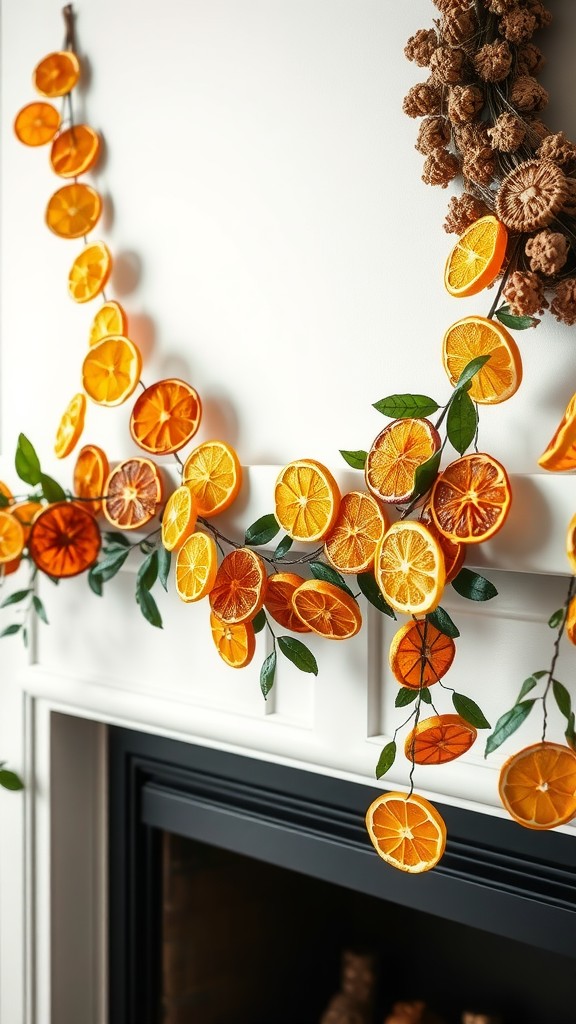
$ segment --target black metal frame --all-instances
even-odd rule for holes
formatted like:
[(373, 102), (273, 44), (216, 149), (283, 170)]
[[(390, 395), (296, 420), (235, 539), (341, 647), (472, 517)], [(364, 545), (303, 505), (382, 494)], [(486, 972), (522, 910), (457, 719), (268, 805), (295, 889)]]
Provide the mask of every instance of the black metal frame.
[(159, 838), (162, 829), (242, 853), (396, 903), (427, 912), (570, 957), (576, 956), (576, 894), (573, 838), (565, 834), (531, 832), (506, 819), (439, 805), (448, 827), (447, 853), (432, 873), (409, 877), (387, 867), (374, 853), (363, 824), (365, 809), (381, 790), (230, 753), (112, 727), (110, 737), (110, 1024), (157, 1024), (160, 993)]

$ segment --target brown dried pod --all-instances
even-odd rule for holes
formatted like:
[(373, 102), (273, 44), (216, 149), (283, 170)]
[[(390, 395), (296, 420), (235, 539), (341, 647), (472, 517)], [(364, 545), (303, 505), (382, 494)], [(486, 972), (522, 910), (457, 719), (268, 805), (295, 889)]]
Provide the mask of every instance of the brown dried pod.
[(517, 166), (504, 178), (497, 193), (495, 204), (497, 216), (511, 230), (521, 232), (531, 232), (540, 227), (547, 227), (553, 218), (561, 209), (567, 197), (568, 191), (564, 174), (556, 165), (547, 161), (529, 160)]
[(429, 81), (424, 83), (419, 83), (411, 88), (403, 101), (403, 105), (402, 109), (407, 116), (414, 118), (416, 117), (440, 113), (442, 103), (440, 91), (434, 83)]
[(478, 185), (482, 185), (486, 186), (490, 185), (495, 174), (495, 162), (494, 155), (491, 149), (487, 148), (464, 159), (462, 167), (462, 172), (464, 179)]
[(465, 54), (461, 49), (452, 47), (443, 46), (439, 46), (432, 55), (430, 62), (430, 68), (433, 79), (443, 85), (452, 85), (463, 81), (465, 64)]
[(420, 29), (414, 35), (410, 37), (404, 49), (404, 53), (408, 60), (413, 61), (420, 67), (425, 67), (429, 66), (431, 57), (438, 45), (438, 38), (434, 29)]
[(453, 233), (459, 236), (473, 223), (481, 217), (487, 215), (490, 211), (486, 204), (476, 197), (465, 192), (459, 196), (452, 196), (449, 202), (443, 229), (448, 233)]
[(478, 28), (478, 23), (474, 11), (471, 9), (449, 9), (445, 12), (441, 27), (441, 34), (443, 41), (449, 45), (456, 46), (467, 43), (474, 35)]
[(529, 271), (514, 271), (509, 277), (503, 290), (503, 296), (510, 307), (511, 313), (516, 316), (531, 316), (544, 310), (548, 304), (544, 296), (544, 284), (542, 280), (536, 273)]
[(555, 289), (553, 300), (550, 307), (552, 313), (558, 321), (571, 326), (576, 324), (576, 277), (566, 279), (558, 284)]
[(465, 85), (461, 86), (455, 86), (450, 89), (448, 104), (448, 115), (453, 124), (458, 125), (473, 120), (481, 110), (484, 103), (484, 95), (482, 90), (478, 87), (474, 85)]
[(522, 75), (517, 77), (512, 84), (509, 95), (509, 102), (521, 112), (529, 112), (542, 110), (548, 102), (548, 93), (544, 88), (536, 79), (529, 75)]
[(438, 185), (444, 188), (457, 176), (460, 170), (460, 162), (456, 156), (445, 149), (438, 148), (433, 150), (428, 156), (425, 161), (423, 170), (422, 179), (426, 184), (434, 185)]
[(517, 71), (519, 75), (536, 75), (540, 72), (544, 65), (545, 61), (544, 57), (540, 49), (532, 43), (528, 42), (519, 47), (517, 53)]
[(568, 139), (563, 132), (558, 132), (553, 134), (549, 134), (541, 143), (537, 151), (537, 156), (541, 159), (549, 160), (564, 168), (572, 164), (576, 161), (576, 145)]
[(431, 116), (426, 118), (421, 122), (415, 147), (419, 152), (426, 156), (430, 154), (433, 150), (446, 146), (451, 140), (451, 131), (450, 126), (446, 119), (440, 116)]
[(503, 15), (509, 11), (517, 5), (517, 0), (485, 0), (485, 5), (488, 10), (497, 15)]
[(532, 271), (539, 272), (547, 276), (551, 276), (558, 273), (564, 266), (568, 258), (569, 246), (568, 238), (562, 232), (555, 232), (545, 229), (526, 241), (525, 251)]
[(480, 77), (486, 82), (499, 82), (506, 78), (510, 72), (512, 65), (512, 52), (506, 40), (498, 40), (486, 44), (478, 50), (473, 60), (474, 65)]
[(501, 152), (513, 152), (521, 145), (525, 138), (526, 130), (524, 122), (514, 115), (509, 113), (503, 113), (497, 117), (492, 127), (487, 129), (488, 134), (492, 147)]
[(460, 11), (469, 9), (472, 6), (473, 0), (433, 0), (434, 4), (442, 13), (446, 13), (448, 11)]
[(567, 196), (562, 208), (562, 212), (569, 214), (571, 216), (576, 216), (576, 178), (566, 177)]
[(539, 0), (529, 0), (527, 7), (530, 14), (535, 17), (537, 30), (547, 27), (552, 23), (553, 16), (550, 10)]
[(499, 24), (499, 29), (502, 36), (510, 42), (516, 45), (526, 42), (531, 38), (537, 27), (537, 18), (527, 10), (523, 8), (515, 7), (501, 17)]
[(524, 123), (526, 127), (526, 137), (528, 142), (535, 148), (537, 148), (544, 138), (551, 134), (551, 132), (547, 125), (539, 118), (526, 118)]

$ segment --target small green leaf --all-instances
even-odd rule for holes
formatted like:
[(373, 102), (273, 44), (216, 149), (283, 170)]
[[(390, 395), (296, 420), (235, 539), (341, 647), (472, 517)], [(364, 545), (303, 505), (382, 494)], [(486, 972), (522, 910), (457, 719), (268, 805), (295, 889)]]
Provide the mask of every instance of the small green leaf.
[(491, 358), (489, 354), (473, 358), (466, 366), (462, 372), (454, 388), (453, 397), (454, 401), (454, 395), (466, 388), (468, 384), (487, 362)]
[(137, 589), (143, 589), (150, 591), (156, 581), (158, 574), (158, 549), (154, 549), (144, 560), (140, 566), (137, 575)]
[(534, 674), (526, 679), (523, 683), (519, 694), (515, 703), (517, 704), (522, 701), (525, 696), (528, 693), (537, 686), (538, 678), (542, 678), (540, 674)]
[(280, 636), (278, 639), (278, 645), (283, 654), (300, 670), (307, 673), (311, 673), (316, 676), (318, 675), (318, 668), (316, 660), (311, 651), (300, 641), (295, 638), (287, 636)]
[(132, 543), (125, 535), (119, 532), (111, 531), (105, 531), (102, 535), (104, 547), (107, 548), (113, 546), (119, 546), (127, 548), (131, 547)]
[(459, 595), (470, 600), (480, 602), (487, 601), (497, 596), (498, 592), (494, 585), (489, 580), (475, 572), (463, 567), (452, 582), (452, 586)]
[(536, 318), (531, 316), (517, 316), (510, 313), (510, 307), (506, 305), (499, 308), (495, 313), (496, 318), (505, 326), (514, 330), (523, 330), (537, 326), (540, 321)]
[(16, 773), (2, 768), (0, 771), (0, 786), (11, 791), (21, 791), (24, 787), (22, 780)]
[(261, 609), (252, 621), (252, 625), (255, 633), (260, 633), (266, 624), (266, 614), (264, 609)]
[(487, 729), (491, 728), (490, 724), (487, 720), (479, 706), (470, 698), (462, 694), (454, 692), (452, 696), (452, 702), (457, 713), (467, 722), (478, 729)]
[(386, 416), (395, 419), (411, 417), (421, 418), (429, 416), (439, 409), (438, 403), (428, 396), (419, 394), (393, 394), (373, 404), (374, 409)]
[(40, 620), (46, 624), (49, 624), (45, 608), (42, 601), (38, 596), (34, 595), (32, 600), (33, 602), (33, 606), (37, 615)]
[(10, 595), (0, 604), (0, 609), (20, 602), (26, 599), (31, 592), (31, 589), (26, 589), (15, 592)]
[(280, 560), (291, 548), (293, 543), (293, 539), (286, 534), (279, 543), (276, 548), (273, 555), (273, 560)]
[(35, 487), (40, 482), (42, 474), (39, 459), (33, 446), (24, 434), (20, 433), (18, 440), (15, 458), (15, 466), (18, 476), (25, 482)]
[(262, 665), (260, 673), (260, 687), (265, 700), (267, 697), (274, 684), (276, 665), (276, 653), (274, 650), (265, 660)]
[(563, 621), (565, 609), (564, 608), (560, 608), (551, 615), (548, 621), (549, 627), (553, 629), (557, 629)]
[(343, 590), (350, 596), (354, 596), (344, 579), (339, 573), (330, 566), (323, 562), (317, 561), (313, 561), (309, 563), (310, 571), (315, 578), (321, 580), (331, 583)]
[(380, 612), (387, 615), (396, 621), (396, 615), (394, 611), (385, 600), (376, 582), (372, 572), (365, 572), (367, 573), (358, 574), (356, 578), (359, 589), (365, 598)]
[(8, 507), (10, 503), (10, 500), (7, 495), (6, 495), (2, 492), (0, 492), (0, 509)]
[(515, 704), (513, 708), (503, 714), (498, 720), (493, 732), (488, 738), (485, 750), (485, 757), (499, 747), (508, 737), (514, 733), (525, 720), (534, 706), (535, 700), (533, 699)]
[(152, 625), (158, 628), (163, 628), (161, 616), (155, 601), (149, 590), (143, 587), (137, 587), (136, 592), (136, 600), (145, 619)]
[(446, 611), (439, 605), (434, 611), (426, 615), (426, 619), (438, 630), (445, 635), (454, 639), (460, 636), (460, 632)]
[(99, 577), (102, 582), (106, 582), (115, 576), (125, 563), (130, 553), (130, 548), (126, 548), (116, 553), (105, 557), (91, 568), (91, 572), (94, 577)]
[(22, 629), (22, 624), (13, 623), (5, 628), (0, 634), (0, 637), (15, 635), (17, 633)]
[(436, 452), (426, 461), (417, 467), (414, 479), (414, 488), (412, 494), (413, 499), (425, 494), (431, 487), (438, 475), (442, 454), (441, 449)]
[(58, 502), (66, 500), (66, 493), (59, 483), (47, 474), (41, 473), (39, 482), (41, 486), (43, 495), (46, 500), (51, 503)]
[(171, 564), (171, 552), (167, 551), (161, 544), (157, 550), (158, 554), (158, 577), (164, 590), (167, 591), (168, 587), (168, 581)]
[(569, 693), (565, 686), (559, 681), (554, 679), (552, 683), (554, 697), (561, 713), (567, 720), (569, 722), (572, 712), (571, 703), (571, 698)]
[(103, 596), (103, 581), (101, 577), (94, 574), (95, 565), (89, 571), (87, 575), (88, 583), (91, 590), (98, 596)]
[(476, 432), (478, 421), (476, 406), (464, 389), (455, 394), (448, 411), (446, 428), (449, 441), (461, 456), (473, 442)]
[(25, 626), (22, 630), (22, 640), (25, 648), (28, 649), (29, 643), (29, 637), (28, 630)]
[(347, 464), (355, 469), (363, 470), (364, 468), (367, 457), (367, 452), (363, 450), (340, 450), (340, 453)]
[(258, 546), (266, 545), (279, 533), (280, 527), (274, 515), (268, 514), (261, 517), (250, 526), (246, 530), (244, 543), (247, 545)]
[(375, 772), (376, 778), (379, 779), (388, 772), (394, 763), (396, 755), (397, 749), (395, 741), (391, 741), (382, 749)]
[(401, 687), (398, 692), (395, 699), (395, 707), (400, 708), (404, 707), (416, 700), (419, 690), (416, 688)]
[(575, 715), (573, 711), (569, 718), (567, 728), (565, 732), (565, 737), (569, 746), (576, 751), (576, 742), (575, 719)]
[(432, 698), (428, 687), (422, 687), (419, 692), (421, 698), (423, 702), (430, 705), (432, 702)]

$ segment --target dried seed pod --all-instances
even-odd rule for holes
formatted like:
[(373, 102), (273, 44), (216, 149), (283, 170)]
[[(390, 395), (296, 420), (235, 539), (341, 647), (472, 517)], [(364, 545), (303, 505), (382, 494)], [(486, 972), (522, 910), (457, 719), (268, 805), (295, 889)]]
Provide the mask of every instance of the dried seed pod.
[(563, 132), (559, 132), (549, 135), (542, 141), (537, 151), (537, 156), (541, 159), (546, 159), (564, 168), (572, 164), (576, 161), (576, 145), (567, 138)]
[(509, 99), (511, 104), (521, 112), (526, 113), (542, 110), (548, 104), (548, 93), (540, 84), (536, 79), (529, 75), (522, 75), (515, 79), (510, 90)]
[(404, 49), (404, 53), (408, 60), (415, 62), (418, 66), (423, 67), (429, 66), (432, 55), (438, 46), (438, 38), (434, 29), (420, 29), (414, 35), (410, 37)]
[(525, 123), (511, 113), (502, 113), (495, 121), (492, 127), (487, 129), (488, 135), (493, 148), (502, 152), (513, 152), (521, 145), (524, 140), (526, 132)]
[(433, 79), (443, 85), (451, 85), (463, 81), (465, 64), (465, 55), (462, 49), (444, 46), (439, 46), (434, 52), (430, 61), (430, 69)]
[(451, 136), (451, 131), (450, 126), (446, 119), (440, 116), (431, 116), (426, 118), (421, 122), (415, 147), (419, 152), (426, 156), (430, 154), (434, 149), (444, 147), (450, 142)]
[(563, 212), (576, 217), (576, 178), (566, 177), (567, 196), (562, 208), (562, 212)]
[(576, 324), (576, 278), (572, 277), (564, 280), (557, 285), (554, 292), (554, 297), (550, 307), (551, 311), (557, 320), (571, 326)]
[(464, 179), (478, 185), (490, 185), (495, 174), (495, 162), (494, 155), (491, 149), (487, 148), (464, 159), (462, 167), (462, 172)]
[(451, 46), (458, 46), (467, 43), (474, 35), (478, 28), (478, 23), (474, 12), (472, 8), (452, 8), (446, 10), (442, 21), (441, 30), (442, 41)]
[(537, 21), (536, 16), (525, 9), (516, 7), (511, 9), (508, 13), (504, 14), (499, 23), (499, 29), (502, 36), (511, 43), (518, 45), (527, 41), (531, 38), (537, 27)]
[(454, 233), (460, 236), (473, 223), (490, 212), (486, 204), (476, 197), (465, 192), (460, 196), (452, 196), (449, 202), (446, 217), (444, 223), (444, 230), (448, 233)]
[(522, 45), (518, 48), (517, 55), (517, 71), (519, 75), (537, 75), (544, 65), (545, 60), (541, 51), (537, 46), (530, 42)]
[(440, 113), (441, 109), (441, 95), (437, 86), (433, 83), (429, 81), (424, 83), (420, 83), (412, 87), (404, 99), (402, 109), (407, 116), (414, 118), (416, 117)]
[(445, 149), (439, 148), (433, 150), (428, 156), (424, 164), (422, 179), (426, 184), (438, 185), (445, 189), (450, 181), (456, 177), (460, 170), (460, 162), (456, 156)]
[(503, 180), (496, 196), (496, 213), (500, 220), (513, 231), (524, 232), (531, 232), (540, 227), (547, 227), (553, 218), (561, 209), (568, 195), (565, 175), (556, 165), (548, 161), (528, 160), (517, 166)]
[(544, 285), (542, 279), (534, 272), (514, 271), (510, 276), (503, 290), (503, 296), (508, 304), (513, 315), (520, 316), (531, 316), (544, 310), (548, 304), (544, 296)]
[(506, 78), (510, 72), (512, 65), (512, 52), (507, 42), (503, 40), (497, 40), (481, 47), (474, 57), (473, 63), (481, 79), (488, 82), (499, 82)]
[(545, 229), (526, 241), (525, 251), (530, 263), (531, 270), (550, 276), (557, 274), (564, 266), (568, 258), (569, 246), (568, 238), (562, 232), (555, 232)]
[(479, 87), (472, 85), (467, 85), (463, 86), (454, 86), (450, 91), (448, 102), (448, 115), (453, 124), (459, 125), (472, 120), (478, 115), (484, 103), (484, 95), (482, 91)]

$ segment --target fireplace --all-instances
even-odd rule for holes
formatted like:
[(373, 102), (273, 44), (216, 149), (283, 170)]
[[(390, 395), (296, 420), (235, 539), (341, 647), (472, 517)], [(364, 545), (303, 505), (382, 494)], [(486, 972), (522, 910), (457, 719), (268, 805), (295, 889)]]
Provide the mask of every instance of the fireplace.
[(365, 834), (362, 815), (376, 792), (369, 787), (247, 757), (113, 727), (110, 731), (110, 1024), (315, 1024), (337, 987), (342, 948), (366, 949), (375, 954), (380, 970), (376, 1024), (380, 1024), (396, 998), (424, 998), (451, 1024), (459, 1024), (462, 1009), (498, 1010), (505, 1024), (573, 1024), (572, 976), (576, 962), (576, 903), (571, 836), (531, 833), (507, 820), (446, 806), (440, 808), (447, 821), (449, 838), (445, 858), (432, 873), (412, 878), (391, 870), (378, 859)]

